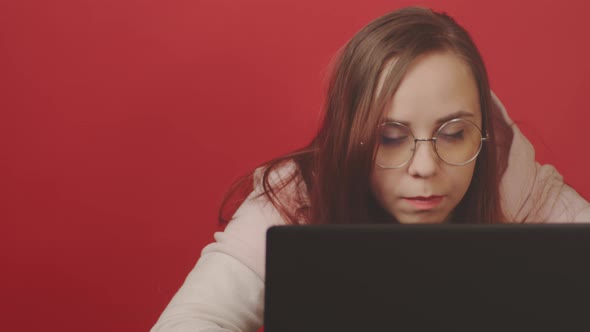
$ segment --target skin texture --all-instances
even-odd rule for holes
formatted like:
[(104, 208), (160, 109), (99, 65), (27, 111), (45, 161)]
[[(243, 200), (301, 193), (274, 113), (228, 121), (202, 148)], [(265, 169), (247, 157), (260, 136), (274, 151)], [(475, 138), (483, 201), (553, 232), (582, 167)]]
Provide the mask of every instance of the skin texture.
[[(431, 138), (440, 126), (440, 119), (461, 118), (472, 121), (481, 129), (482, 119), (476, 82), (470, 69), (461, 58), (450, 52), (436, 52), (422, 55), (415, 60), (410, 67), (384, 114), (385, 121), (395, 121), (408, 124), (416, 138)], [(454, 209), (465, 195), (473, 176), (476, 160), (464, 166), (448, 165), (439, 159), (431, 142), (418, 142), (412, 159), (403, 167), (396, 169), (385, 169), (376, 165), (371, 175), (371, 190), (380, 204), (401, 223), (407, 224), (430, 223), (442, 223), (449, 219)], [(415, 197), (431, 197), (424, 201)]]

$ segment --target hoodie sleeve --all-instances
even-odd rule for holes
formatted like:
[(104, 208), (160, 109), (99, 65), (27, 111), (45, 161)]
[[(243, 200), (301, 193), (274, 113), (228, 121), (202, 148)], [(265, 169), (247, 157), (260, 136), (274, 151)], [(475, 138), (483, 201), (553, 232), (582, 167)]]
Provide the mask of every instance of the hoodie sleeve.
[(507, 218), (513, 222), (556, 222), (590, 222), (590, 204), (572, 188), (563, 182), (563, 178), (552, 165), (541, 165), (535, 161), (535, 151), (531, 144), (509, 117), (504, 107), (496, 96), (492, 92), (492, 99), (496, 109), (501, 112), (504, 122), (512, 131), (513, 136), (508, 155), (507, 166), (500, 184), (500, 189), (502, 200), (502, 206)]
[[(266, 231), (270, 226), (286, 224), (278, 211), (262, 193), (261, 176), (262, 170), (258, 169), (254, 176), (254, 190), (241, 205), (223, 231), (214, 234), (215, 241), (205, 247), (199, 260), (150, 332), (255, 332), (262, 326), (263, 320)], [(295, 164), (290, 164), (271, 176), (270, 182), (275, 183), (295, 168)]]

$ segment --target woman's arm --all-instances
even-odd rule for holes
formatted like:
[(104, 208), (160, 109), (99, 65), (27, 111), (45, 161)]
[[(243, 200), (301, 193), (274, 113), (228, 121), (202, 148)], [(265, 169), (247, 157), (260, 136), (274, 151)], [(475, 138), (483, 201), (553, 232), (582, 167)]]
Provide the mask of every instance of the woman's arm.
[[(234, 332), (256, 332), (262, 324), (264, 297), (264, 286), (266, 231), (269, 227), (285, 223), (278, 211), (265, 196), (259, 196), (262, 191), (260, 179), (261, 170), (258, 170), (254, 177), (254, 190), (239, 208), (223, 232), (218, 232), (214, 234), (215, 242), (204, 247), (201, 257), (180, 288), (160, 317), (152, 332)], [(277, 172), (282, 175), (295, 169), (293, 163)], [(271, 176), (271, 182), (277, 181), (280, 177), (276, 173)]]
[(189, 332), (225, 332), (236, 331), (245, 332), (256, 331), (262, 324), (264, 284), (261, 278), (244, 264), (232, 256), (219, 252), (211, 252), (202, 255), (198, 262), (160, 317), (156, 325), (152, 328), (151, 332)]

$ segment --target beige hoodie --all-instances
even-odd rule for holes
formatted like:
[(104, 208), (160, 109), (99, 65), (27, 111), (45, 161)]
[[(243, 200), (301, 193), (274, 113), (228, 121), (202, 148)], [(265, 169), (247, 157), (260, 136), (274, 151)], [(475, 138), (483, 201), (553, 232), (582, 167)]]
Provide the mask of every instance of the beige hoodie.
[[(270, 226), (284, 224), (282, 217), (270, 202), (264, 197), (253, 198), (262, 191), (258, 176), (255, 176), (255, 190), (236, 212), (232, 220), (223, 232), (219, 232), (214, 235), (216, 242), (209, 244), (203, 249), (201, 257), (152, 330), (154, 332), (174, 331), (209, 332), (237, 331), (246, 332), (256, 331), (262, 324), (263, 310), (265, 246), (266, 231)], [(540, 165), (535, 162), (535, 154), (532, 146), (509, 117), (500, 101), (493, 95), (496, 112), (500, 111), (507, 127), (512, 129), (513, 137), (508, 154), (508, 165), (501, 182), (502, 207), (508, 219), (517, 222), (571, 222), (590, 221), (590, 204), (570, 187), (563, 183), (561, 175), (550, 165)], [(280, 170), (287, 173), (293, 170), (288, 167)]]

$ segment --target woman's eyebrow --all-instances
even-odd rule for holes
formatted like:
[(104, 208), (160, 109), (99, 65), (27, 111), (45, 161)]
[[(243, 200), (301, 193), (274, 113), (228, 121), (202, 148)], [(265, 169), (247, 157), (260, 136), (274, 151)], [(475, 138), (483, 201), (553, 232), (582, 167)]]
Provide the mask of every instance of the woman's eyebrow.
[[(474, 114), (470, 112), (459, 110), (436, 120), (436, 124), (440, 124), (444, 123), (453, 119), (460, 118), (469, 117), (473, 118)], [(410, 126), (410, 123), (405, 121), (400, 121), (390, 118), (385, 118), (385, 122), (395, 122), (403, 124), (403, 125)]]
[(441, 118), (436, 121), (437, 124), (441, 124), (454, 119), (458, 118), (469, 117), (473, 118), (474, 114), (470, 112), (460, 110), (455, 112)]

